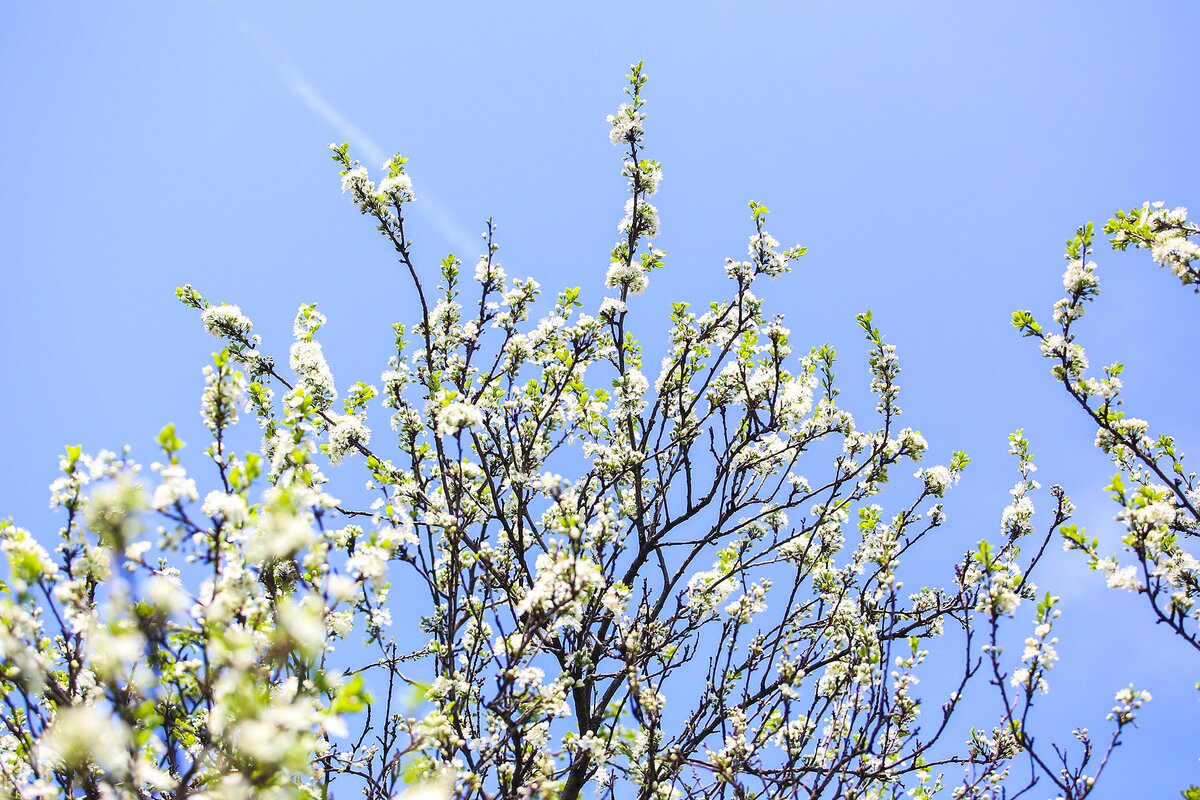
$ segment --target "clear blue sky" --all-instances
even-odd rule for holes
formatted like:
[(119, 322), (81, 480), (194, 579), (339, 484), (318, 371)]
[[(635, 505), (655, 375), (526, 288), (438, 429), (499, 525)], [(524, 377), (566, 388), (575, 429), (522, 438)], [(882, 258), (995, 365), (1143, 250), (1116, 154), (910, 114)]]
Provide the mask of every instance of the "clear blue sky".
[[(418, 198), (413, 217), (417, 253), (430, 272), (448, 249), (474, 262), (483, 218), (495, 216), (509, 275), (533, 274), (549, 289), (578, 284), (597, 303), (623, 200), (618, 151), (608, 143), (604, 118), (619, 102), (627, 64), (643, 58), (650, 78), (647, 155), (664, 163), (659, 201), (668, 266), (641, 301), (650, 313), (679, 298), (701, 303), (724, 292), (723, 258), (744, 253), (750, 198), (771, 206), (771, 232), (810, 247), (797, 273), (772, 286), (771, 309), (787, 314), (798, 347), (830, 340), (847, 354), (840, 372), (846, 396), (864, 397), (867, 380), (853, 314), (868, 308), (901, 352), (906, 422), (926, 433), (934, 460), (964, 448), (976, 459), (951, 503), (946, 558), (994, 531), (1013, 479), (1005, 435), (1024, 425), (1047, 485), (1062, 482), (1080, 506), (1078, 521), (1114, 544), (1113, 506), (1100, 491), (1111, 471), (1034, 348), (1008, 325), (1013, 309), (1029, 307), (1045, 316), (1061, 289), (1062, 243), (1078, 224), (1151, 199), (1200, 207), (1196, 101), (1200, 4), (1163, 3), (644, 3), (582, 9), (582, 4), (316, 3), (7, 4), (0, 13), (0, 267), (9, 310), (0, 317), (0, 423), (7, 456), (0, 464), (0, 513), (51, 536), (46, 488), (64, 444), (81, 442), (90, 450), (130, 443), (149, 462), (155, 433), (169, 420), (198, 443), (200, 372), (215, 344), (171, 293), (189, 281), (211, 298), (238, 302), (266, 335), (266, 349), (283, 355), (296, 305), (315, 300), (331, 319), (323, 339), (339, 385), (377, 380), (390, 349), (389, 323), (413, 318), (413, 299), (382, 243), (342, 195), (325, 144), (346, 139), (372, 169), (395, 149), (409, 156)], [(1141, 600), (1103, 590), (1103, 579), (1057, 551), (1039, 582), (1063, 594), (1062, 663), (1052, 676), (1042, 739), (1068, 740), (1072, 721), (1100, 731), (1114, 691), (1131, 680), (1156, 695), (1116, 762), (1104, 797), (1171, 796), (1190, 781), (1200, 783), (1200, 661), (1151, 624)], [(1185, 399), (1195, 395), (1195, 300), (1142, 255), (1122, 258), (1098, 254), (1104, 297), (1084, 322), (1093, 362), (1126, 361), (1129, 408), (1200, 455), (1200, 426)]]

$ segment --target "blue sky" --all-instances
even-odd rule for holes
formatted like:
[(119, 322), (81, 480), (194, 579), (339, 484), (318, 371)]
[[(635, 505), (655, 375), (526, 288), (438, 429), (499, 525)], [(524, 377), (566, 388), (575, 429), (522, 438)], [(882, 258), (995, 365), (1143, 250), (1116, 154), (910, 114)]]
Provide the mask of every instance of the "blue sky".
[[(641, 300), (647, 323), (678, 299), (703, 303), (724, 293), (723, 259), (744, 252), (751, 198), (771, 206), (771, 233), (810, 248), (798, 271), (771, 287), (771, 308), (787, 315), (798, 348), (830, 340), (846, 354), (840, 372), (845, 396), (864, 398), (867, 380), (854, 314), (869, 308), (902, 357), (905, 419), (930, 439), (932, 460), (964, 448), (976, 459), (951, 502), (946, 559), (995, 529), (1014, 477), (1005, 436), (1023, 425), (1038, 456), (1042, 482), (1063, 484), (1081, 508), (1076, 520), (1113, 542), (1113, 507), (1101, 490), (1112, 471), (1033, 347), (1008, 325), (1012, 310), (1029, 307), (1047, 318), (1060, 289), (1062, 243), (1078, 224), (1151, 199), (1200, 207), (1195, 156), (1198, 4), (1190, 3), (665, 3), (585, 8), (562, 4), (233, 3), (8, 5), (0, 13), (0, 153), (0, 264), (10, 308), (0, 319), (3, 436), (9, 456), (0, 463), (0, 513), (49, 535), (54, 529), (45, 493), (64, 445), (81, 441), (89, 451), (128, 443), (149, 462), (155, 433), (169, 420), (198, 443), (200, 372), (215, 343), (173, 298), (173, 287), (189, 281), (211, 298), (239, 303), (266, 335), (265, 349), (284, 353), (296, 305), (315, 300), (331, 320), (322, 338), (339, 384), (376, 380), (390, 351), (389, 323), (413, 318), (413, 298), (382, 242), (343, 197), (325, 144), (345, 140), (372, 169), (395, 149), (413, 158), (415, 250), (430, 272), (450, 249), (472, 264), (484, 218), (495, 216), (507, 272), (537, 277), (548, 289), (577, 284), (597, 303), (623, 200), (619, 152), (608, 143), (604, 118), (618, 104), (628, 63), (644, 58), (649, 76), (647, 155), (664, 163), (659, 203), (668, 265)], [(1100, 731), (1114, 691), (1132, 680), (1156, 695), (1113, 767), (1105, 797), (1167, 795), (1200, 778), (1200, 662), (1153, 625), (1138, 598), (1111, 593), (1079, 561), (1055, 552), (1040, 582), (1064, 596), (1063, 661), (1052, 677), (1042, 738), (1067, 739), (1072, 722)], [(1129, 409), (1196, 450), (1200, 437), (1194, 411), (1194, 298), (1142, 256), (1098, 254), (1103, 296), (1083, 327), (1093, 364), (1126, 361)]]

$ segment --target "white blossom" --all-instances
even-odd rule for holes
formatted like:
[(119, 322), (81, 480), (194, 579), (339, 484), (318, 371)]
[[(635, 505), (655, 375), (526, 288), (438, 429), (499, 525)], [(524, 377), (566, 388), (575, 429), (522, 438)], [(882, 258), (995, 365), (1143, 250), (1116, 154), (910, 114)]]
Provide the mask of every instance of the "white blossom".
[(357, 446), (365, 446), (369, 444), (371, 437), (371, 432), (364, 422), (356, 415), (350, 414), (335, 418), (334, 424), (330, 427), (329, 432), (328, 454), (331, 462), (336, 465), (341, 463), (346, 456), (355, 452)]
[(222, 304), (209, 306), (201, 314), (202, 321), (207, 332), (214, 336), (220, 337), (233, 336), (247, 339), (251, 336), (252, 324), (249, 318), (243, 314), (240, 308), (235, 305)]
[(481, 426), (484, 420), (482, 411), (475, 405), (468, 403), (455, 401), (448, 404), (441, 408), (437, 415), (437, 433), (441, 436), (450, 436), (457, 435), (463, 429)]

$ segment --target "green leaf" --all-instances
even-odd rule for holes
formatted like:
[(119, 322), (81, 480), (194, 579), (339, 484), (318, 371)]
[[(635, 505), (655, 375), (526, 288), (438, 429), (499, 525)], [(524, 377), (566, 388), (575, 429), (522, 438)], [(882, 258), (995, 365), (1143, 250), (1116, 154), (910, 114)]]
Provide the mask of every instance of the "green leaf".
[(186, 444), (176, 436), (175, 426), (172, 423), (165, 426), (158, 435), (157, 442), (165, 454), (174, 461), (174, 453), (183, 448)]
[(1125, 495), (1125, 488), (1121, 473), (1115, 473), (1109, 484), (1105, 487), (1105, 491), (1110, 492), (1114, 500), (1119, 502), (1123, 502)]
[(365, 690), (365, 682), (360, 672), (347, 683), (339, 687), (330, 706), (330, 712), (339, 715), (359, 712), (372, 700)]

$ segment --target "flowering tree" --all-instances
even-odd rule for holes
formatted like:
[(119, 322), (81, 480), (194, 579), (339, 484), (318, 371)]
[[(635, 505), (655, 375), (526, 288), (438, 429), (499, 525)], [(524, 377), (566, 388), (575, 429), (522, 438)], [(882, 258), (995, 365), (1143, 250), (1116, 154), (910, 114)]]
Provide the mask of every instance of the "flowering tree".
[[(1120, 507), (1116, 518), (1125, 528), (1123, 557), (1101, 554), (1099, 540), (1070, 525), (1061, 528), (1066, 548), (1083, 552), (1091, 568), (1105, 574), (1108, 586), (1144, 595), (1157, 621), (1164, 624), (1195, 649), (1200, 650), (1200, 562), (1184, 545), (1198, 535), (1200, 488), (1195, 471), (1187, 472), (1182, 454), (1171, 435), (1150, 436), (1147, 420), (1127, 417), (1121, 409), (1122, 363), (1105, 366), (1102, 379), (1089, 374), (1085, 350), (1077, 340), (1075, 325), (1100, 292), (1095, 263), (1089, 260), (1095, 229), (1090, 222), (1066, 243), (1068, 266), (1063, 278), (1065, 294), (1054, 306), (1055, 332), (1047, 333), (1027, 310), (1014, 313), (1014, 325), (1025, 335), (1039, 339), (1043, 355), (1053, 362), (1052, 372), (1071, 397), (1098, 426), (1096, 444), (1119, 469), (1107, 488)], [(1172, 272), (1184, 286), (1200, 293), (1200, 246), (1192, 238), (1200, 234), (1200, 227), (1189, 221), (1184, 207), (1168, 210), (1161, 201), (1118, 213), (1104, 226), (1114, 250), (1123, 251), (1130, 247), (1149, 250), (1154, 261)]]
[[(1019, 432), (1010, 441), (1020, 471), (996, 541), (943, 560), (944, 585), (905, 589), (902, 566), (915, 554), (936, 565), (943, 498), (969, 463), (962, 452), (889, 486), (928, 450), (919, 432), (898, 426), (898, 360), (867, 312), (858, 321), (867, 339), (876, 415), (866, 427), (839, 404), (830, 346), (797, 356), (781, 318), (767, 316), (755, 286), (787, 272), (804, 248), (783, 249), (766, 230), (767, 208), (752, 202), (748, 257), (725, 260), (731, 295), (699, 313), (676, 303), (661, 364), (651, 372), (635, 334), (633, 305), (666, 255), (651, 244), (660, 224), (652, 198), (662, 169), (643, 155), (645, 75), (633, 67), (626, 103), (609, 120), (611, 141), (623, 149), (628, 196), (598, 309), (586, 314), (578, 289), (563, 290), (535, 323), (538, 282), (507, 278), (489, 222), (484, 254), (467, 280), (456, 257), (443, 259), (436, 289), (422, 279), (404, 225), (414, 188), (399, 155), (376, 183), (343, 145), (332, 147), (345, 191), (385, 238), (412, 282), (419, 315), (413, 326), (395, 325), (395, 352), (377, 387), (357, 382), (340, 396), (317, 336), (326, 319), (313, 305), (300, 306), (285, 373), (237, 306), (210, 303), (188, 285), (177, 292), (224, 346), (206, 370), (201, 412), (212, 439), (205, 452), (215, 488), (203, 494), (180, 460), (183, 444), (170, 425), (158, 436), (163, 458), (145, 476), (128, 452), (90, 455), (69, 447), (50, 501), (66, 516), (53, 552), (11, 521), (0, 528), (10, 576), (0, 591), (1, 797), (194, 798), (394, 796), (406, 790), (476, 798), (677, 797), (994, 797), (1003, 784), (1012, 797), (1044, 779), (1060, 797), (1086, 797), (1146, 695), (1131, 688), (1118, 693), (1111, 736), (1096, 744), (1081, 729), (1078, 753), (1034, 743), (1031, 712), (1055, 661), (1056, 597), (1037, 591), (1029, 576), (1072, 507), (1055, 487), (1049, 521), (1035, 530), (1033, 461)], [(331, 495), (325, 463), (363, 470), (374, 501), (357, 506)], [(1020, 657), (1006, 655), (1006, 623), (1029, 600), (1036, 608)], [(241, 455), (234, 446), (241, 413), (258, 421), (262, 448)], [(391, 413), (391, 437), (373, 435), (367, 413), (376, 397)], [(971, 710), (990, 721), (977, 729), (961, 722), (968, 685), (982, 693)], [(916, 691), (920, 675), (938, 684), (930, 705)]]

